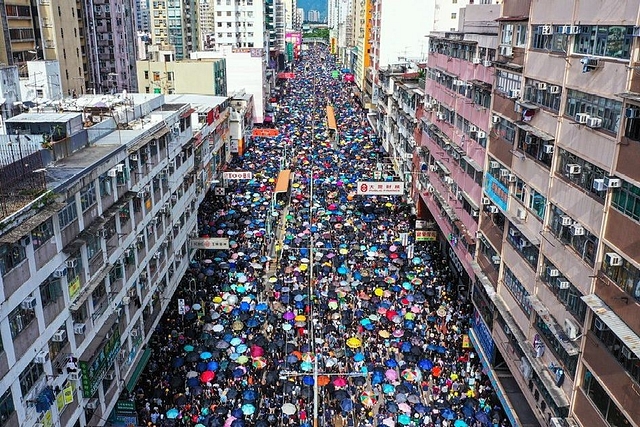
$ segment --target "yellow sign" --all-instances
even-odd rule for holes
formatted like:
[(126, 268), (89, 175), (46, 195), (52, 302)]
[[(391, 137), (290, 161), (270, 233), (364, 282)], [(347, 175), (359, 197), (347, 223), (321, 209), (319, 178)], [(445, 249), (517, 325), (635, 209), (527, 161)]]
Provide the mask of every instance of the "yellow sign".
[(48, 410), (45, 414), (42, 420), (43, 427), (52, 427), (53, 425), (52, 415), (51, 410)]
[(465, 333), (462, 337), (462, 348), (469, 349), (467, 348), (471, 348), (471, 343), (468, 335), (466, 334)]
[(71, 385), (63, 390), (65, 404), (69, 404), (73, 402), (74, 398), (73, 392), (73, 388)]
[(58, 410), (58, 412), (61, 412), (65, 405), (65, 402), (64, 393), (59, 393), (56, 397), (56, 406)]
[(150, 198), (145, 201), (145, 207), (147, 211), (150, 211), (152, 206), (151, 198)]
[(80, 280), (79, 276), (76, 276), (68, 285), (70, 301), (73, 301), (74, 299), (77, 295), (80, 290)]

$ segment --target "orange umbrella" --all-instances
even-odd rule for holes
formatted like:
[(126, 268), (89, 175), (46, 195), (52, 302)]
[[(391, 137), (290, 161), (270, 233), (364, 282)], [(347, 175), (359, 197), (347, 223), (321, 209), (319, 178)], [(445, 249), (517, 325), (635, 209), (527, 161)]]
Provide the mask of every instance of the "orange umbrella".
[(329, 376), (324, 375), (322, 376), (318, 376), (317, 380), (317, 384), (320, 386), (325, 386), (329, 384), (330, 380)]

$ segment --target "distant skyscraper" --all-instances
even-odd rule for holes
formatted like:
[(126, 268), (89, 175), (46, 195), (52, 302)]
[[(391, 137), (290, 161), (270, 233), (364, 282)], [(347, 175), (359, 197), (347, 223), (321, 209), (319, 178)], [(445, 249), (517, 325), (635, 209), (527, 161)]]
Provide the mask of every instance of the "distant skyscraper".
[(143, 32), (149, 32), (150, 28), (149, 0), (136, 0), (136, 30)]
[[(151, 33), (154, 44), (171, 45), (175, 47), (176, 60), (188, 57), (189, 53), (198, 49), (199, 36), (198, 33), (196, 2), (195, 0), (181, 0), (172, 2), (158, 1), (153, 1), (152, 9), (148, 12), (154, 16), (151, 22)], [(183, 19), (171, 19), (174, 17), (180, 17)]]
[(310, 10), (308, 13), (308, 21), (311, 22), (320, 22), (320, 12), (317, 10)]

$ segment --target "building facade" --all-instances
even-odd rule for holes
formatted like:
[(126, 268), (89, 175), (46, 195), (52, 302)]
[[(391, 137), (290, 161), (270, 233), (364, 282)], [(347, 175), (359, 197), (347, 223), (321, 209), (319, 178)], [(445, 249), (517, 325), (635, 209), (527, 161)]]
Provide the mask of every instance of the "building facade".
[[(71, 103), (63, 105), (67, 110), (61, 113), (21, 114), (6, 122), (12, 136), (0, 140), (3, 152), (19, 144), (22, 168), (16, 168), (11, 156), (2, 156), (3, 191), (1, 209), (3, 229), (0, 238), (0, 287), (5, 304), (0, 323), (3, 344), (0, 358), (2, 415), (4, 424), (30, 427), (35, 425), (86, 426), (103, 425), (108, 419), (121, 392), (133, 389), (139, 373), (138, 364), (150, 358), (145, 346), (189, 263), (188, 236), (196, 230), (197, 208), (222, 161), (228, 158), (227, 98), (183, 95), (133, 95), (124, 98), (80, 98), (83, 109), (75, 112)], [(34, 404), (44, 396), (55, 404), (36, 409)], [(30, 187), (30, 193), (12, 191)], [(24, 159), (30, 160), (26, 171)]]
[(158, 45), (165, 46), (169, 45), (174, 47), (177, 59), (188, 58), (190, 53), (199, 49), (200, 36), (199, 33), (200, 28), (198, 17), (201, 12), (195, 0), (184, 0), (176, 1), (160, 0), (151, 2), (151, 6), (149, 10), (151, 35), (153, 44)]
[[(196, 60), (187, 59), (176, 61), (160, 61), (154, 60), (138, 61), (137, 65), (138, 79), (138, 85), (144, 93), (161, 93), (165, 94), (182, 93), (189, 93), (207, 95), (226, 96), (227, 92), (226, 61), (223, 57), (218, 59)], [(198, 76), (197, 80), (192, 76)]]

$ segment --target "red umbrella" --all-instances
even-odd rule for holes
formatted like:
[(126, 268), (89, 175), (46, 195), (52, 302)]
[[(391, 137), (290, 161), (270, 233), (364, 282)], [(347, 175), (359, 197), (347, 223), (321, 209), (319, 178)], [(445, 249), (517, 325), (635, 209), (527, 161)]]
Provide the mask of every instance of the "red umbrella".
[(264, 349), (261, 347), (256, 345), (252, 345), (250, 349), (250, 353), (251, 357), (260, 357), (264, 355)]
[(213, 380), (215, 376), (215, 373), (212, 371), (206, 370), (208, 371), (204, 371), (200, 376), (200, 378), (201, 382), (205, 383), (209, 382)]
[(392, 321), (394, 317), (398, 314), (396, 311), (392, 310), (388, 310), (385, 314), (388, 320)]

